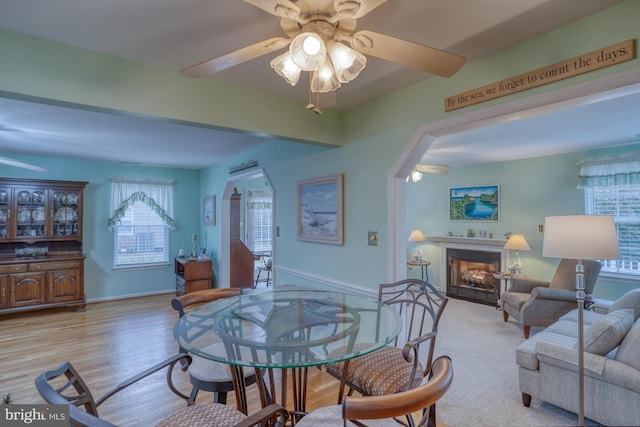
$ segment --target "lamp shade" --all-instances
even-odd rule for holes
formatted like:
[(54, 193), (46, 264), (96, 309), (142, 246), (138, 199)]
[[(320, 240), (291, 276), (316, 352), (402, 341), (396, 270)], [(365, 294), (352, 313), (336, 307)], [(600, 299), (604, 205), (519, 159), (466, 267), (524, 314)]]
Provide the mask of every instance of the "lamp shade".
[(301, 69), (305, 71), (312, 71), (317, 69), (325, 63), (326, 57), (326, 47), (320, 36), (312, 32), (303, 32), (295, 37), (291, 43), (289, 49), (293, 62)]
[(604, 215), (570, 215), (568, 216), (557, 216), (545, 218), (544, 234), (542, 255), (545, 257), (573, 259), (602, 260), (620, 259), (620, 252), (615, 225), (612, 216)]
[(423, 233), (419, 230), (412, 230), (408, 239), (408, 241), (413, 242), (419, 242), (427, 240)]
[(292, 86), (296, 85), (299, 79), (301, 73), (301, 69), (293, 62), (289, 50), (275, 58), (270, 62), (271, 67)]
[(366, 57), (360, 53), (337, 41), (330, 41), (328, 44), (328, 52), (332, 62), (338, 80), (342, 83), (347, 83), (354, 79), (366, 66)]
[(508, 240), (504, 246), (505, 249), (519, 251), (531, 251), (531, 248), (523, 235), (519, 234), (513, 234)]
[(316, 93), (325, 93), (333, 91), (339, 88), (341, 84), (333, 70), (330, 59), (327, 56), (325, 63), (311, 74), (310, 91)]

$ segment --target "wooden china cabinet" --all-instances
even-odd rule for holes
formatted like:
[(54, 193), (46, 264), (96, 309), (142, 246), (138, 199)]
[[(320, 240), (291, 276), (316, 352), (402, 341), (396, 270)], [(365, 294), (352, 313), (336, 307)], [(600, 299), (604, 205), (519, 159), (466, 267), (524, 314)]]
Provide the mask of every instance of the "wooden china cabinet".
[(86, 182), (0, 178), (0, 314), (11, 313), (62, 306), (74, 307), (80, 310), (85, 308), (84, 281), (84, 256), (82, 250), (82, 210), (83, 192)]

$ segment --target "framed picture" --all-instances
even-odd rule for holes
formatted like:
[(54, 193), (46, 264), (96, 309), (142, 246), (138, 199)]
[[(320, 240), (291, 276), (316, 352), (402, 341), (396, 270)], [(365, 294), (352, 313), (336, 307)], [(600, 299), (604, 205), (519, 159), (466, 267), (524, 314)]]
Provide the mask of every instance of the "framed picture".
[(343, 245), (343, 173), (330, 176), (308, 180), (298, 181), (298, 222), (298, 240)]
[(216, 203), (216, 196), (214, 195), (204, 197), (203, 202), (203, 222), (205, 226), (211, 226), (216, 225), (216, 217), (215, 213)]
[(450, 188), (450, 221), (469, 221), (498, 222), (500, 219), (500, 190), (499, 185), (486, 185), (482, 186), (456, 187)]

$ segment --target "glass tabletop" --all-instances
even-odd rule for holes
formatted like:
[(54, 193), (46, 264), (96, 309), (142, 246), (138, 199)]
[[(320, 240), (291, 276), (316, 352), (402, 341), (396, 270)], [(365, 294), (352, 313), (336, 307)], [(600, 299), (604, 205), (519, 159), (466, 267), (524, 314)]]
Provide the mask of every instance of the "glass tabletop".
[(198, 356), (232, 365), (265, 368), (293, 368), (327, 364), (345, 360), (365, 354), (385, 346), (397, 336), (401, 328), (400, 316), (394, 309), (374, 299), (355, 294), (312, 290), (280, 290), (276, 287), (264, 290), (250, 290), (240, 295), (211, 302), (187, 313), (179, 320), (174, 329), (174, 336), (183, 349)]

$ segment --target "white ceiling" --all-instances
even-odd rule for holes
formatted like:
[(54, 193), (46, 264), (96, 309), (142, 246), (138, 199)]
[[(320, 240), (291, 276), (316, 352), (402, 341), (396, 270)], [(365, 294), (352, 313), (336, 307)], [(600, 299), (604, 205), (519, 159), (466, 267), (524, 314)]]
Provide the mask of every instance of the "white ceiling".
[[(277, 18), (241, 0), (113, 0), (105, 1), (67, 0), (0, 0), (0, 27), (174, 71), (271, 37), (283, 36)], [(219, 162), (228, 156), (263, 143), (266, 138), (186, 123), (178, 123), (105, 111), (88, 111), (69, 106), (48, 105), (22, 100), (2, 98), (0, 93), (0, 154), (31, 154), (193, 168), (203, 168)], [(463, 55), (470, 61), (504, 48), (616, 4), (619, 0), (389, 0), (358, 21), (358, 29), (369, 29)], [(427, 74), (373, 58), (368, 58), (367, 67), (359, 77), (336, 91), (333, 109), (344, 110), (379, 96), (431, 77)], [(303, 109), (307, 102), (307, 90), (301, 82), (293, 89), (271, 70), (268, 63), (277, 53), (247, 62), (209, 77), (276, 95), (300, 100)], [(521, 128), (515, 129), (504, 126), (460, 134), (446, 143), (452, 147), (460, 147), (483, 140), (490, 141), (494, 148), (528, 144), (524, 137), (514, 144), (513, 132), (529, 136), (532, 132)], [(566, 117), (547, 126), (536, 125), (537, 129), (553, 130), (553, 126), (575, 123), (575, 130), (568, 135), (577, 142), (588, 136), (589, 144), (595, 144), (596, 131), (580, 132), (582, 119), (589, 123), (585, 110), (577, 113), (581, 120), (570, 120)], [(616, 123), (632, 123), (631, 117), (613, 116), (610, 130), (621, 128)], [(626, 128), (619, 138), (628, 138), (639, 133), (638, 129)], [(634, 119), (638, 117), (636, 100), (627, 110)], [(604, 106), (605, 111), (613, 111), (610, 105)], [(537, 139), (530, 147), (541, 145)]]

